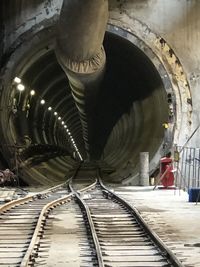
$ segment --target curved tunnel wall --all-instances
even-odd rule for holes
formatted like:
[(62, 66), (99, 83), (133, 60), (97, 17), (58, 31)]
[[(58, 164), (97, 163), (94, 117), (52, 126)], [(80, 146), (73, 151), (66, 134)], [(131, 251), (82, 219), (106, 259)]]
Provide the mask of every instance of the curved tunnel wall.
[[(125, 177), (133, 177), (138, 171), (139, 153), (143, 151), (149, 151), (151, 161), (157, 153), (159, 156), (165, 154), (165, 146), (168, 141), (166, 149), (170, 147), (173, 137), (167, 138), (163, 124), (169, 120), (168, 114), (169, 110), (169, 106), (167, 100), (167, 91), (160, 75), (151, 61), (139, 48), (126, 38), (126, 33), (121, 29), (115, 30), (114, 26), (110, 25), (109, 28), (111, 32), (105, 39), (105, 49), (107, 53), (107, 67), (106, 76), (104, 81), (107, 86), (101, 91), (102, 95), (99, 99), (103, 99), (104, 104), (102, 109), (106, 110), (108, 119), (100, 121), (103, 126), (106, 122), (112, 129), (109, 133), (104, 150), (104, 160), (116, 168), (121, 169), (118, 179)], [(103, 129), (109, 131), (109, 127), (105, 127), (98, 124), (100, 132)], [(136, 179), (135, 183), (139, 183)]]
[[(110, 25), (104, 43), (108, 60), (105, 79), (101, 85), (102, 89), (99, 93), (95, 112), (91, 116), (94, 129), (93, 148), (96, 159), (101, 159), (101, 163), (111, 167), (116, 171), (111, 178), (121, 180), (137, 173), (138, 163), (138, 154), (140, 150), (150, 150), (150, 156), (153, 162), (152, 170), (159, 158), (165, 151), (165, 145), (169, 146), (173, 139), (173, 126), (176, 121), (176, 107), (180, 107), (178, 100), (175, 96), (168, 74), (160, 62), (155, 63), (156, 55), (136, 37), (121, 28)], [(48, 27), (43, 30), (38, 26), (38, 30), (26, 34), (21, 44), (17, 45), (8, 59), (8, 63), (2, 71), (3, 76), (1, 104), (2, 111), (1, 126), (4, 130), (1, 134), (2, 143), (13, 146), (16, 142), (22, 146), (27, 146), (25, 150), (19, 148), (21, 171), (22, 178), (31, 183), (54, 181), (57, 174), (59, 181), (63, 176), (63, 172), (67, 173), (76, 166), (73, 148), (63, 136), (63, 129), (59, 127), (54, 115), (46, 110), (49, 105), (53, 106), (68, 123), (81, 153), (85, 154), (79, 116), (70, 93), (68, 81), (62, 70), (57, 63), (53, 52), (54, 46), (55, 32), (52, 27)], [(24, 112), (21, 118), (12, 114), (12, 97), (16, 94), (16, 89), (12, 83), (13, 77), (20, 75), (27, 88), (36, 90), (37, 100), (33, 96), (28, 113), (28, 120)], [(169, 108), (168, 97), (171, 93), (174, 116), (171, 127), (167, 137), (162, 123), (169, 119)], [(12, 166), (13, 148), (5, 145), (2, 150), (6, 160)], [(21, 109), (26, 106), (25, 95), (21, 95)], [(41, 107), (39, 99), (46, 99), (46, 105)], [(20, 125), (24, 119), (24, 127)], [(31, 141), (33, 145), (29, 147)]]
[[(137, 173), (138, 161), (138, 155), (141, 150), (150, 151), (151, 158), (157, 153), (163, 141), (164, 131), (162, 123), (168, 119), (168, 108), (166, 92), (159, 74), (152, 63), (144, 53), (129, 41), (112, 33), (107, 33), (104, 42), (105, 50), (108, 58), (104, 80), (98, 95), (95, 111), (91, 116), (95, 135), (92, 144), (96, 158), (117, 171), (113, 177), (118, 176), (119, 181), (128, 175)], [(8, 143), (19, 143), (22, 147), (20, 156), (22, 167), (30, 165), (34, 172), (29, 171), (24, 174), (22, 168), (22, 175), (25, 180), (28, 175), (27, 180), (33, 181), (35, 173), (42, 176), (52, 164), (52, 160), (57, 161), (57, 172), (62, 173), (63, 169), (62, 165), (69, 167), (70, 163), (75, 166), (70, 158), (73, 154), (71, 147), (64, 140), (63, 131), (53, 113), (46, 109), (51, 106), (62, 115), (71, 130), (80, 150), (84, 153), (84, 147), (80, 122), (77, 110), (71, 95), (68, 80), (59, 66), (54, 54), (52, 44), (53, 36), (52, 31), (48, 39), (44, 31), (45, 41), (40, 41), (35, 48), (35, 51), (31, 50), (24, 51), (19, 58), (20, 63), (13, 67), (12, 81), (15, 76), (20, 76), (28, 91), (21, 93), (17, 114), (8, 115), (10, 128), (12, 129), (11, 136), (3, 134)], [(14, 97), (19, 98), (20, 93), (16, 91), (16, 85), (10, 84), (10, 93), (6, 92), (4, 100), (10, 101)], [(31, 145), (23, 151), (23, 146), (27, 144), (23, 136), (27, 136)], [(30, 98), (29, 94), (32, 89), (36, 90), (36, 95)], [(21, 113), (24, 108), (25, 121), (23, 126)], [(44, 98), (46, 102), (44, 106), (39, 102)], [(27, 110), (27, 98), (29, 98), (29, 105)], [(21, 61), (25, 54), (25, 59)]]

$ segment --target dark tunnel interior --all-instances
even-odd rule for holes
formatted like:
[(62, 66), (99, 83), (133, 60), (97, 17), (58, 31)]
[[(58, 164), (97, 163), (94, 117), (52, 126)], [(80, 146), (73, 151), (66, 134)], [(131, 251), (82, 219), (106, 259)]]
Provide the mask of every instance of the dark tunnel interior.
[(111, 33), (107, 33), (105, 37), (104, 44), (107, 58), (107, 62), (105, 76), (98, 94), (93, 114), (91, 113), (92, 117), (94, 134), (93, 135), (93, 153), (97, 159), (101, 157), (104, 148), (107, 140), (114, 126), (123, 114), (129, 114), (132, 106), (134, 102), (142, 100), (149, 97), (153, 92), (162, 88), (162, 81), (156, 69), (145, 54), (138, 48), (129, 41)]
[[(90, 112), (91, 130), (91, 143), (93, 157), (113, 170), (113, 179), (120, 180), (130, 174), (134, 175), (138, 171), (139, 151), (149, 151), (152, 159), (164, 140), (164, 130), (162, 125), (168, 118), (167, 96), (160, 76), (153, 64), (143, 52), (129, 41), (115, 34), (106, 32), (104, 43), (107, 59), (105, 75), (96, 98), (92, 99), (86, 95), (86, 105)], [(9, 138), (4, 131), (4, 142), (14, 144), (18, 147), (19, 166), (21, 178), (28, 183), (40, 183), (42, 179), (46, 182), (59, 173), (58, 178), (75, 167), (79, 159), (70, 138), (66, 133), (66, 130), (70, 131), (80, 154), (85, 158), (85, 152), (80, 119), (71, 92), (67, 77), (58, 63), (53, 50), (45, 42), (41, 45), (43, 53), (34, 54), (31, 50), (23, 64), (14, 70), (15, 76), (20, 77), (27, 90), (21, 92), (16, 89), (16, 85), (12, 83), (10, 87), (9, 99), (12, 103), (12, 109), (16, 104), (16, 110), (9, 113)], [(13, 157), (13, 152), (5, 153), (5, 160), (11, 165), (9, 159)], [(52, 38), (49, 43), (55, 43)], [(35, 180), (35, 174), (40, 178)], [(35, 94), (31, 95), (33, 89)], [(41, 104), (43, 99), (45, 103)]]

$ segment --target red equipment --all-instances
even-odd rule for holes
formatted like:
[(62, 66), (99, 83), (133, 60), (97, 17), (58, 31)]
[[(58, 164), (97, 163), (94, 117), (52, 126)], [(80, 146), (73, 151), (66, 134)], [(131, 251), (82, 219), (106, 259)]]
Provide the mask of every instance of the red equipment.
[(172, 159), (167, 157), (163, 157), (162, 159), (161, 157), (160, 164), (160, 177), (163, 176), (163, 178), (161, 180), (162, 185), (165, 187), (173, 186), (174, 184), (174, 172), (173, 174), (174, 170), (172, 164)]

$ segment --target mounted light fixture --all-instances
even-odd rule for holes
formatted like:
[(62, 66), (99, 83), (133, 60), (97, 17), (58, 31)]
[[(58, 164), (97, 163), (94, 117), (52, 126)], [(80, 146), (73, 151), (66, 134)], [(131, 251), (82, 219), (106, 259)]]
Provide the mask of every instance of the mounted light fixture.
[[(68, 134), (68, 138), (70, 138), (72, 145), (74, 148), (74, 149), (79, 156), (81, 160), (82, 160), (81, 156), (74, 140), (67, 126), (60, 116), (58, 118), (59, 122), (60, 120), (62, 125), (66, 130), (66, 131)], [(23, 91), (25, 90), (25, 86), (21, 83), (21, 79), (17, 77), (15, 77), (13, 81), (16, 83), (16, 88), (19, 92), (18, 101), (18, 105), (20, 102), (22, 90)], [(35, 95), (37, 93), (33, 89), (29, 91), (29, 93), (31, 97)], [(47, 102), (46, 101), (40, 97), (40, 104), (43, 105)], [(54, 110), (53, 109), (50, 105), (48, 108), (48, 111)], [(56, 116), (59, 114), (55, 111), (54, 114)], [(30, 104), (28, 102), (27, 107), (30, 108)]]
[(83, 159), (80, 153), (78, 152), (77, 152), (80, 159), (82, 162)]
[(21, 92), (25, 90), (25, 86), (22, 84), (18, 84), (17, 86), (17, 90), (19, 90)]
[(20, 84), (21, 83), (21, 79), (17, 77), (15, 77), (14, 80), (15, 83)]
[(30, 93), (31, 96), (34, 96), (35, 94), (35, 90), (31, 90)]

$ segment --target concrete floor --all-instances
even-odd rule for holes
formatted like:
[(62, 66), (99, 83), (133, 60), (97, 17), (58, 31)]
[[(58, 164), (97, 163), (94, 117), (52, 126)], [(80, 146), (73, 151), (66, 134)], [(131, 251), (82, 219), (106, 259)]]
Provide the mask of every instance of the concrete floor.
[[(115, 192), (127, 200), (130, 204), (135, 206), (149, 225), (160, 237), (166, 244), (177, 256), (184, 266), (191, 267), (200, 267), (200, 203), (188, 203), (188, 194), (185, 192), (177, 190), (165, 190), (157, 189), (153, 192), (153, 187), (139, 187), (127, 186), (125, 187), (115, 187)], [(73, 262), (67, 262), (73, 266), (78, 266), (79, 262), (77, 254), (78, 250), (78, 244), (70, 239), (68, 251), (70, 252), (70, 257)], [(0, 193), (0, 199), (4, 200), (5, 198), (13, 196), (15, 193), (15, 189), (10, 190), (6, 188), (1, 188)], [(70, 214), (71, 214), (69, 206), (69, 213), (65, 214), (63, 218), (56, 218), (62, 221), (68, 222), (67, 225), (77, 229), (77, 226), (74, 220), (76, 218), (64, 218)], [(55, 248), (55, 251), (58, 251), (57, 243), (52, 238), (51, 243), (51, 249)], [(72, 243), (77, 245), (73, 254), (73, 248)], [(54, 259), (55, 257), (54, 252), (52, 254)], [(64, 245), (60, 243), (61, 246)], [(47, 263), (50, 264), (51, 261)]]
[(53, 209), (48, 218), (44, 235), (41, 241), (41, 250), (39, 250), (38, 259), (37, 257), (35, 266), (58, 267), (77, 267), (84, 266), (91, 267), (93, 266), (92, 261), (93, 258), (91, 254), (87, 252), (91, 250), (90, 249), (87, 234), (83, 220), (82, 214), (80, 210), (78, 205), (72, 200), (70, 202)]
[(132, 205), (136, 207), (142, 216), (149, 225), (159, 236), (165, 243), (176, 255), (183, 264), (184, 266), (191, 267), (200, 267), (200, 203), (188, 203), (188, 194), (185, 192), (177, 190), (165, 190), (157, 189), (153, 191), (153, 187), (137, 187), (130, 186), (126, 187), (119, 187), (114, 190), (117, 193), (125, 199)]
[(0, 187), (0, 206), (4, 204), (6, 204), (4, 203), (10, 201), (14, 199), (16, 194), (17, 194), (17, 190), (14, 188), (4, 187)]
[(46, 224), (50, 227), (49, 234), (46, 230), (46, 237), (48, 237), (50, 243), (49, 246), (48, 257), (44, 263), (43, 261), (43, 266), (53, 267), (54, 266), (60, 267), (67, 266), (76, 267), (80, 266), (80, 259), (79, 238), (77, 238), (77, 232), (79, 232), (79, 228), (75, 214), (72, 210), (74, 208), (70, 202), (68, 205), (64, 205), (64, 207), (59, 207), (55, 210), (51, 216), (54, 220), (50, 220), (52, 224)]

